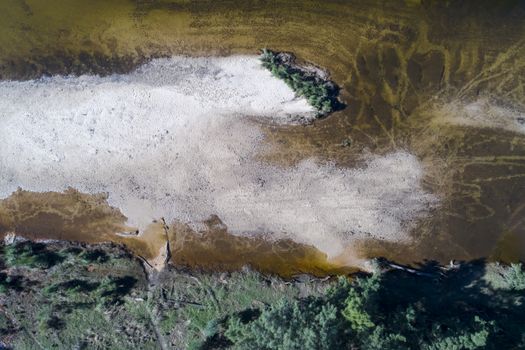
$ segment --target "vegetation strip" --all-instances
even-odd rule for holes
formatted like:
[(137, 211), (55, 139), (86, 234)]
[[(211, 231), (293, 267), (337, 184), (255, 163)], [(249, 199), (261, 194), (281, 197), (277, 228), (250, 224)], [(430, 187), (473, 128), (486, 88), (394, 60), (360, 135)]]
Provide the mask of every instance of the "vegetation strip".
[(317, 112), (317, 117), (323, 117), (336, 110), (340, 109), (344, 106), (337, 98), (339, 90), (336, 84), (326, 78), (317, 67), (300, 66), (295, 63), (295, 58), (292, 54), (286, 53), (278, 53), (264, 48), (260, 57), (263, 67), (267, 68), (276, 77), (283, 80), (298, 96), (305, 97), (311, 106), (315, 108)]
[(522, 326), (525, 322), (525, 272), (520, 264), (507, 265), (480, 262), (464, 263), (444, 269), (430, 262), (418, 269), (396, 269), (383, 261), (373, 265), (375, 274), (324, 280), (302, 275), (287, 281), (275, 276), (266, 276), (248, 269), (233, 273), (190, 271), (169, 266), (158, 274), (155, 284), (151, 284), (141, 267), (140, 262), (120, 246), (109, 244), (90, 245), (59, 241), (40, 243), (16, 239), (0, 245), (0, 348), (15, 349), (227, 349), (295, 350), (342, 349), (426, 349), (430, 350), (467, 349), (521, 349), (525, 347), (525, 331)]

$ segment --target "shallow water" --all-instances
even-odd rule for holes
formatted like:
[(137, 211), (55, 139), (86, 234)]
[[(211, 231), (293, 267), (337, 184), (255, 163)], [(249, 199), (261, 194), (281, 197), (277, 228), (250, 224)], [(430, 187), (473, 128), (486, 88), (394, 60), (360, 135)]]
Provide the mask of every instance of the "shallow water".
[[(346, 109), (310, 126), (266, 126), (266, 139), (272, 147), (261, 157), (274, 164), (291, 165), (309, 157), (331, 160), (341, 166), (354, 165), (364, 151), (382, 154), (403, 148), (417, 155), (425, 166), (424, 188), (440, 196), (442, 205), (428, 219), (422, 220), (412, 232), (415, 239), (412, 244), (367, 240), (348, 248), (353, 251), (337, 261), (353, 260), (379, 255), (405, 262), (435, 259), (442, 261), (487, 257), (511, 260), (525, 257), (522, 239), (525, 229), (525, 136), (517, 131), (478, 127), (489, 123), (473, 126), (453, 121), (465, 106), (484, 101), (511, 114), (523, 115), (525, 106), (525, 9), (522, 1), (457, 1), (370, 1), (232, 2), (202, 1), (189, 3), (180, 1), (56, 1), (8, 1), (0, 3), (0, 76), (4, 79), (26, 79), (48, 74), (126, 72), (149, 58), (176, 54), (207, 55), (253, 54), (262, 47), (295, 52), (298, 57), (326, 68), (341, 87)], [(52, 237), (93, 241), (111, 239), (122, 241), (113, 234), (124, 226), (124, 218), (99, 198), (78, 194), (73, 195), (17, 193), (0, 204), (0, 229), (43, 238)], [(241, 252), (258, 250), (251, 248), (229, 250), (211, 249), (219, 254), (217, 261), (238, 254), (239, 262), (247, 258)], [(159, 250), (151, 241), (143, 244), (148, 255)], [(203, 256), (193, 248), (182, 256)], [(232, 240), (234, 246), (242, 248), (245, 243)], [(247, 243), (257, 248), (261, 242)], [(495, 115), (482, 110), (491, 119)]]

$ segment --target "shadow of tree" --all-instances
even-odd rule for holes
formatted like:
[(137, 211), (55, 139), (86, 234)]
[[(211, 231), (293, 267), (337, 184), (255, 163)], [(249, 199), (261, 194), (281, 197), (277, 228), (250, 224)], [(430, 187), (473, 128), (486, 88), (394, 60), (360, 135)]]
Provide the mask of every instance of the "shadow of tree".
[(96, 282), (91, 282), (86, 280), (78, 279), (71, 279), (73, 280), (66, 281), (55, 285), (48, 290), (51, 292), (55, 292), (61, 289), (72, 291), (81, 292), (90, 292), (96, 290), (100, 283)]
[(108, 254), (102, 250), (98, 249), (90, 251), (84, 251), (81, 255), (80, 253), (80, 257), (90, 263), (103, 263), (108, 262), (110, 258)]
[(390, 315), (404, 311), (409, 307), (415, 307), (418, 311), (420, 327), (433, 325), (444, 331), (451, 327), (457, 327), (461, 329), (467, 325), (471, 325), (476, 316), (491, 322), (495, 321), (496, 330), (489, 338), (488, 348), (494, 347), (509, 348), (522, 342), (522, 338), (524, 334), (525, 314), (524, 291), (496, 290), (485, 279), (487, 263), (482, 259), (467, 262), (462, 262), (458, 268), (445, 270), (435, 261), (426, 261), (417, 265), (420, 271), (436, 277), (424, 277), (401, 270), (394, 270), (384, 274), (382, 278), (381, 287), (376, 297), (379, 312), (384, 315)]
[(137, 279), (131, 276), (124, 276), (122, 277), (115, 277), (106, 282), (101, 283), (100, 290), (101, 288), (100, 295), (102, 298), (103, 302), (120, 303), (122, 298), (130, 292), (138, 281)]
[(29, 241), (24, 241), (2, 247), (1, 254), (3, 258), (3, 265), (7, 267), (26, 266), (24, 267), (45, 269), (49, 268), (65, 260), (63, 256), (47, 249), (46, 245), (42, 243), (37, 243)]

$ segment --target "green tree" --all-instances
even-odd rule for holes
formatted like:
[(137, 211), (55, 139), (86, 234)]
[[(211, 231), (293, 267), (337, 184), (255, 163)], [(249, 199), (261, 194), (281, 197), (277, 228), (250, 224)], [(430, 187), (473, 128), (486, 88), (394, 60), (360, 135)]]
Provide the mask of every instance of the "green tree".
[(337, 308), (329, 303), (325, 304), (312, 300), (302, 303), (295, 301), (291, 302), (283, 300), (262, 311), (261, 315), (253, 322), (245, 324), (237, 317), (231, 317), (225, 335), (235, 344), (235, 348), (242, 349), (251, 349), (300, 350), (337, 349), (341, 344), (342, 338), (340, 334), (341, 327)]
[(375, 324), (372, 320), (372, 318), (367, 309), (373, 306), (372, 300), (373, 294), (379, 290), (380, 286), (380, 275), (375, 273), (372, 277), (364, 279), (358, 279), (355, 288), (351, 288), (348, 292), (348, 296), (345, 301), (345, 307), (341, 314), (349, 321), (351, 326), (354, 331), (359, 332), (365, 331), (375, 326)]

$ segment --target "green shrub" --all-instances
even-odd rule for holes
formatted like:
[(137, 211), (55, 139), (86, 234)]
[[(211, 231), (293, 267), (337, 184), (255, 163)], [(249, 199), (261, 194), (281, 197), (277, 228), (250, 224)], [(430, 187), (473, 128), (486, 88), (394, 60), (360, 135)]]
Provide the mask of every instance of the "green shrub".
[(332, 305), (320, 303), (312, 299), (305, 302), (282, 300), (264, 310), (259, 317), (252, 322), (244, 323), (238, 315), (229, 319), (225, 336), (233, 342), (236, 348), (243, 349), (250, 349), (255, 348), (259, 349), (298, 350), (335, 349), (339, 347), (343, 338), (337, 333), (341, 330), (337, 307)]
[(471, 350), (485, 348), (489, 336), (492, 331), (492, 324), (481, 319), (477, 315), (474, 318), (474, 326), (470, 329), (457, 329), (452, 328), (448, 330), (449, 334), (443, 333), (441, 325), (434, 325), (433, 330), (434, 339), (429, 343), (423, 345), (421, 349), (430, 350)]
[(84, 251), (79, 254), (80, 260), (81, 258), (84, 263), (104, 263), (110, 260), (110, 258), (107, 253), (99, 249), (95, 249), (95, 250)]
[(99, 282), (92, 282), (87, 280), (75, 278), (67, 281), (50, 284), (43, 288), (44, 295), (48, 296), (49, 300), (54, 301), (59, 296), (64, 296), (70, 303), (79, 302), (92, 303), (95, 299), (95, 292), (99, 286)]
[(365, 350), (382, 350), (386, 349), (393, 350), (404, 350), (408, 348), (407, 343), (406, 337), (398, 333), (390, 333), (385, 327), (381, 326), (376, 326), (368, 336), (364, 337), (360, 347)]
[(4, 261), (7, 267), (23, 267), (45, 269), (49, 268), (65, 260), (62, 256), (54, 252), (47, 250), (44, 244), (27, 241), (17, 243), (8, 245), (4, 247)]
[(484, 277), (487, 282), (493, 287), (497, 289), (518, 291), (525, 290), (525, 271), (524, 271), (521, 263), (513, 264), (509, 266), (496, 263), (491, 263), (487, 265), (487, 270)]
[(107, 277), (102, 280), (94, 292), (98, 307), (101, 308), (104, 306), (109, 305), (119, 304), (123, 302), (123, 297), (129, 293), (137, 281), (134, 277), (128, 276), (122, 277)]
[[(525, 323), (525, 306), (522, 293), (515, 292), (523, 289), (523, 271), (519, 263), (506, 267), (497, 264), (498, 284), (492, 288), (480, 278), (484, 270), (484, 265), (475, 265), (450, 272), (440, 278), (423, 277), (401, 271), (385, 274), (375, 274), (368, 277), (359, 277), (350, 282), (347, 278), (341, 278), (321, 296), (306, 299), (275, 303), (262, 309), (259, 316), (243, 317), (246, 313), (235, 313), (228, 317), (224, 325), (224, 336), (232, 342), (234, 349), (344, 349), (380, 350), (385, 349), (465, 350), (503, 348), (514, 349), (523, 348), (525, 335), (521, 325)], [(252, 315), (258, 311), (251, 309)]]
[(345, 301), (345, 307), (342, 312), (343, 316), (349, 321), (352, 329), (357, 332), (365, 331), (375, 326), (374, 322), (373, 322), (369, 313), (373, 300), (373, 294), (378, 291), (380, 284), (379, 274), (375, 274), (371, 277), (366, 279), (358, 279), (354, 288), (350, 288), (348, 292), (348, 296)]
[(278, 55), (271, 50), (263, 49), (260, 57), (263, 67), (267, 68), (276, 77), (283, 80), (297, 95), (305, 97), (310, 105), (317, 110), (318, 116), (322, 116), (330, 113), (338, 107), (339, 103), (336, 97), (337, 91), (335, 87), (330, 83), (293, 67), (279, 59)]
[(219, 320), (217, 319), (213, 319), (209, 321), (208, 322), (202, 331), (203, 335), (205, 338), (209, 338), (213, 336), (218, 333), (219, 329)]

